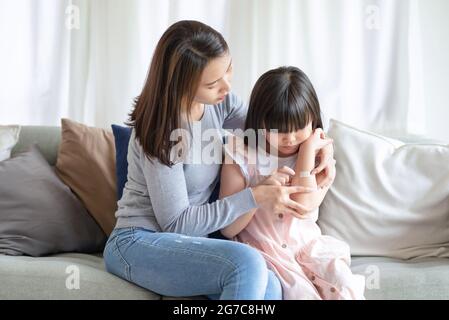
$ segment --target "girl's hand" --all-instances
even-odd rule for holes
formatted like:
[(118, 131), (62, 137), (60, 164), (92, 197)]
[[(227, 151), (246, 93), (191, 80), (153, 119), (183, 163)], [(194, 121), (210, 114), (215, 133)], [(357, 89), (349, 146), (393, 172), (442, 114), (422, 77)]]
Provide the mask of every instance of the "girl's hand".
[(291, 179), (291, 177), (295, 175), (295, 171), (287, 166), (283, 166), (282, 168), (279, 168), (275, 170), (271, 173), (271, 175), (261, 182), (258, 184), (268, 185), (272, 185), (283, 186), (290, 185)]
[(294, 193), (306, 193), (315, 191), (314, 189), (300, 186), (289, 186), (267, 185), (258, 185), (251, 188), (255, 200), (258, 207), (274, 214), (287, 213), (299, 218), (303, 218), (304, 213), (308, 212), (311, 210), (298, 203), (290, 198), (290, 195)]

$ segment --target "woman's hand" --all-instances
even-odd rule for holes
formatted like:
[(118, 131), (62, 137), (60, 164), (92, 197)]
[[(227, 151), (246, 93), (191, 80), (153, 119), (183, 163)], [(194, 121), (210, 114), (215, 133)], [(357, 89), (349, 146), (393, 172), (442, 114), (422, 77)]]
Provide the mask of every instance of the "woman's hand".
[(304, 143), (315, 150), (317, 157), (320, 162), (316, 168), (312, 170), (311, 174), (315, 174), (317, 179), (318, 188), (325, 188), (330, 186), (333, 182), (335, 178), (336, 172), (334, 154), (332, 139), (326, 138), (324, 131), (318, 127), (314, 132)]
[[(318, 187), (323, 189), (328, 187), (332, 184), (335, 179), (336, 173), (336, 160), (332, 158), (327, 166), (321, 171), (317, 174), (316, 175), (316, 179)], [(315, 169), (314, 170), (318, 170), (318, 167)]]
[(273, 171), (266, 179), (259, 183), (259, 184), (268, 185), (272, 185), (283, 186), (290, 185), (291, 179), (295, 174), (294, 170), (286, 166), (281, 167), (283, 168), (279, 168)]
[(305, 213), (310, 211), (310, 209), (298, 203), (290, 198), (290, 195), (296, 193), (306, 193), (316, 191), (313, 189), (301, 186), (290, 186), (268, 185), (263, 185), (259, 184), (251, 189), (257, 205), (258, 207), (275, 214), (284, 213), (288, 213), (298, 218), (303, 218)]
[(302, 143), (301, 147), (305, 148), (309, 148), (316, 152), (317, 152), (333, 142), (333, 139), (329, 138), (327, 138), (324, 132), (321, 128), (318, 128), (314, 130), (314, 131), (307, 140)]

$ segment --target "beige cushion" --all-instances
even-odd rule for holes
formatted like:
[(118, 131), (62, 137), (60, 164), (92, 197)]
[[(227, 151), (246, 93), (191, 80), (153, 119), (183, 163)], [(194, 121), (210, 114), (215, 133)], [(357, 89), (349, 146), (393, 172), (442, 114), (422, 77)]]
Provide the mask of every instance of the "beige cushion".
[(441, 144), (424, 142), (420, 143), (406, 143), (352, 127), (332, 119), (328, 135), (334, 139), (335, 157), (337, 164), (337, 173), (335, 181), (320, 207), (319, 224), (324, 234), (330, 235), (345, 241), (350, 245), (352, 254), (362, 256), (382, 256), (403, 259), (419, 257), (432, 257), (449, 258), (449, 146)]
[(61, 143), (59, 148), (56, 166), (58, 176), (64, 181), (80, 199), (86, 208), (107, 235), (110, 234), (115, 225), (115, 212), (117, 207), (115, 165), (115, 146), (112, 131), (99, 128), (91, 127), (66, 119), (61, 119), (62, 134)]

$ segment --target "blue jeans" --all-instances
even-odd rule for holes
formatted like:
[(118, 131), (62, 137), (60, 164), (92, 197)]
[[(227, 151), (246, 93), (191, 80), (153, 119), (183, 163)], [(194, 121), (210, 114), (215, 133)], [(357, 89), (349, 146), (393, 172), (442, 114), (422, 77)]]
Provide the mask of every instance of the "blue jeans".
[(282, 299), (282, 290), (279, 280), (272, 271), (267, 269), (266, 262), (258, 251), (245, 244), (232, 241), (200, 237), (191, 237), (173, 233), (154, 232), (143, 228), (132, 227), (128, 228), (115, 229), (110, 236), (104, 250), (104, 261), (108, 271), (126, 280), (148, 289), (161, 295), (176, 297), (206, 295), (211, 299), (242, 300), (248, 299), (267, 300), (273, 300)]

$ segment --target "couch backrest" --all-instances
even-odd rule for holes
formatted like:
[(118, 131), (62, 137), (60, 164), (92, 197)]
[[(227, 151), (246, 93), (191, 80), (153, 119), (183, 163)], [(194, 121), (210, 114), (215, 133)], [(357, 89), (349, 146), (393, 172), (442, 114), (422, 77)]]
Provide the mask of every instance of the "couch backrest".
[[(30, 145), (36, 142), (44, 156), (50, 165), (54, 166), (56, 162), (58, 150), (61, 139), (61, 127), (53, 126), (36, 126), (26, 125), (21, 127), (21, 130), (18, 143), (12, 150), (12, 156), (22, 151)], [(392, 137), (407, 143), (439, 143), (443, 144), (443, 142), (421, 136), (416, 136), (408, 135), (410, 136)]]
[(30, 145), (36, 143), (38, 144), (40, 150), (48, 162), (52, 166), (56, 164), (57, 155), (59, 146), (61, 139), (61, 127), (51, 126), (22, 126), (19, 138), (17, 145), (13, 148), (12, 152), (12, 156), (22, 151)]

